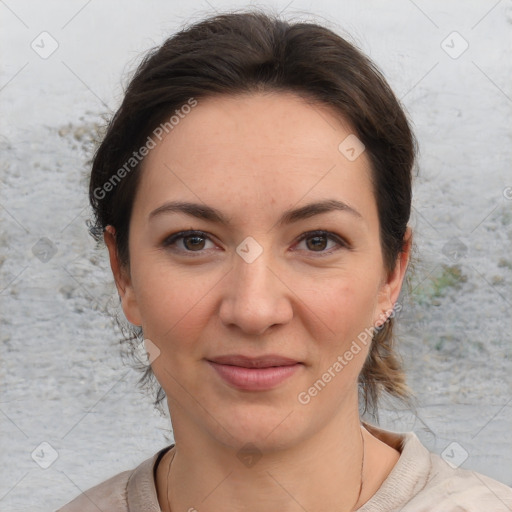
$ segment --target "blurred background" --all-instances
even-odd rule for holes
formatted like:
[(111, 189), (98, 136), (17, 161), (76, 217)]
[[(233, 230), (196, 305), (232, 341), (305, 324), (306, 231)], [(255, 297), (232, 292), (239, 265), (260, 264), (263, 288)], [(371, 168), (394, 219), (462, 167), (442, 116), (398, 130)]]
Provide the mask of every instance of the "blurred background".
[(426, 446), (458, 466), (474, 469), (512, 486), (512, 103), (512, 4), (511, 0), (443, 1), (409, 0), (377, 1), (293, 0), (250, 3), (213, 0), (122, 2), (118, 0), (45, 0), (0, 0), (0, 152), (0, 342), (1, 346), (0, 389), (0, 510), (54, 510), (86, 489), (123, 470), (131, 469), (173, 440), (169, 416), (154, 409), (151, 395), (137, 390), (139, 375), (121, 357), (120, 333), (110, 314), (118, 309), (106, 249), (97, 246), (85, 227), (90, 214), (87, 198), (88, 163), (105, 117), (120, 105), (124, 85), (144, 52), (160, 43), (183, 25), (220, 11), (253, 6), (264, 7), (289, 19), (321, 22), (356, 44), (377, 63), (408, 112), (420, 145), (419, 170), (414, 189), (413, 225), (417, 249), (414, 268), (400, 298), (399, 345), (417, 402), (415, 411), (384, 402), (380, 415), (381, 425), (392, 430), (414, 430)]

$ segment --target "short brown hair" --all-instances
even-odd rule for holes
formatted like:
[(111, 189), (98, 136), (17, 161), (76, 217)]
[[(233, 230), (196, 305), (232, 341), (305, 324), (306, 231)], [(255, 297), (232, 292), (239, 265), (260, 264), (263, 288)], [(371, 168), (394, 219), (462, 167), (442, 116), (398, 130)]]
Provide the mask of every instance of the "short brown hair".
[[(415, 161), (416, 143), (403, 109), (381, 73), (371, 61), (352, 44), (329, 29), (313, 23), (289, 23), (276, 16), (253, 10), (216, 15), (185, 28), (148, 53), (138, 67), (126, 90), (123, 102), (109, 123), (106, 133), (93, 158), (89, 195), (94, 214), (89, 230), (98, 241), (107, 225), (115, 226), (117, 249), (121, 263), (129, 267), (128, 237), (131, 212), (140, 174), (138, 164), (107, 192), (104, 186), (146, 140), (149, 134), (173, 112), (193, 98), (197, 100), (216, 95), (230, 95), (261, 91), (294, 92), (328, 106), (344, 120), (349, 122), (364, 145), (372, 167), (372, 179), (379, 217), (381, 244), (385, 266), (390, 271), (404, 245), (404, 237), (411, 210), (412, 169)], [(393, 346), (393, 317), (374, 334), (371, 348), (359, 379), (366, 409), (375, 410), (381, 389), (399, 398), (408, 398), (408, 393), (402, 368)], [(144, 367), (145, 371), (141, 384), (154, 379), (151, 368)], [(166, 395), (159, 386), (155, 406)]]

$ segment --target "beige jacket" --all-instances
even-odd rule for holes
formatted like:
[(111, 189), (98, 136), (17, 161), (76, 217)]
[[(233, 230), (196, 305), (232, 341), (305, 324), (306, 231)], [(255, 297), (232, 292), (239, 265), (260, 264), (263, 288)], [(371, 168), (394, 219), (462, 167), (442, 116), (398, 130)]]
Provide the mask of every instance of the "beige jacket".
[[(491, 479), (470, 471), (452, 468), (439, 456), (431, 453), (423, 446), (414, 433), (396, 434), (373, 427), (367, 426), (371, 433), (400, 452), (401, 456), (392, 471), (379, 489), (369, 501), (357, 510), (357, 512), (512, 512), (512, 489)], [(57, 512), (161, 512), (158, 501), (154, 478), (154, 471), (161, 458), (174, 444), (163, 449), (133, 470), (125, 471), (86, 491)]]

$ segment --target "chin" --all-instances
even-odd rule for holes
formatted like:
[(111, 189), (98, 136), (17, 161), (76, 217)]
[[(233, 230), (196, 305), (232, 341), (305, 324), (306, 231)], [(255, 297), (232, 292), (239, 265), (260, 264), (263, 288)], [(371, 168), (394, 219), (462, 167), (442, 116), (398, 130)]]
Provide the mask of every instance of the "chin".
[[(300, 442), (306, 433), (307, 426), (303, 423), (308, 423), (306, 418), (300, 416), (293, 406), (284, 407), (281, 405), (241, 403), (235, 406), (228, 406), (224, 412), (219, 409), (219, 417), (223, 418), (222, 424), (231, 435), (230, 437), (221, 427), (221, 432), (216, 428), (217, 434), (220, 434), (223, 443), (230, 445), (237, 449), (248, 443), (254, 444), (260, 451), (269, 451), (286, 449)], [(288, 403), (293, 403), (291, 399)]]

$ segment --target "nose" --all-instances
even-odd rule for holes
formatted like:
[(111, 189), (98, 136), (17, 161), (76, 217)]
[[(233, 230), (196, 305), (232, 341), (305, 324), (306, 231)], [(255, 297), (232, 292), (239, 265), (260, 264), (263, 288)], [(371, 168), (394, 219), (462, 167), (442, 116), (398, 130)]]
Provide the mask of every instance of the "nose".
[(237, 255), (235, 259), (234, 268), (229, 274), (229, 279), (226, 283), (226, 292), (222, 300), (219, 313), (220, 318), (223, 324), (230, 327), (236, 326), (246, 334), (261, 335), (272, 326), (283, 325), (289, 322), (293, 318), (292, 291), (286, 286), (286, 281), (264, 251), (256, 260), (249, 263)]

